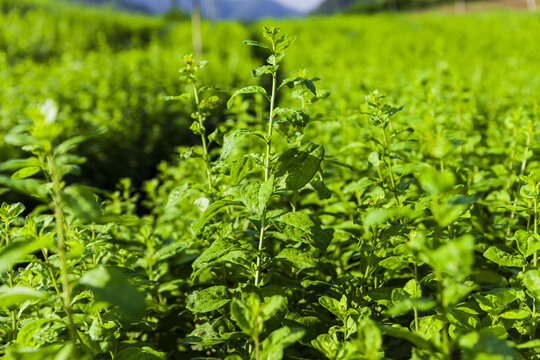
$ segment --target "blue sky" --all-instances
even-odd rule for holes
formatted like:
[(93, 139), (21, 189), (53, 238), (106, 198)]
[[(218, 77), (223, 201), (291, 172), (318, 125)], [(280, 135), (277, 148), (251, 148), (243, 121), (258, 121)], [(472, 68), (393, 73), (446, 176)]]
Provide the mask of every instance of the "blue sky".
[(290, 7), (297, 10), (304, 11), (308, 11), (312, 10), (321, 3), (322, 3), (323, 0), (273, 0), (280, 3), (281, 3)]

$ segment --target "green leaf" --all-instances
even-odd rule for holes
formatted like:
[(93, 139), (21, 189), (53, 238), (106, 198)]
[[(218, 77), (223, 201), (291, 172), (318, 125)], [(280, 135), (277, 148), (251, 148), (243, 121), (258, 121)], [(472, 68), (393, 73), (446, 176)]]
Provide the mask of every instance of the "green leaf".
[(202, 268), (213, 261), (228, 253), (234, 249), (234, 243), (229, 239), (219, 238), (210, 245), (192, 264), (192, 269), (197, 269)]
[(271, 100), (270, 99), (265, 89), (260, 86), (249, 86), (235, 91), (227, 103), (227, 108), (229, 109), (232, 107), (234, 98), (242, 94), (261, 93), (267, 100)]
[(324, 147), (311, 143), (298, 148), (293, 148), (286, 151), (279, 157), (273, 171), (276, 177), (276, 182), (279, 187), (290, 190), (297, 190), (303, 187), (310, 182), (313, 177), (317, 172), (324, 157)]
[(243, 302), (237, 299), (233, 299), (231, 303), (231, 316), (232, 318), (242, 330), (244, 333), (249, 335), (253, 337), (257, 333), (257, 329), (254, 329), (252, 322), (252, 315), (249, 307)]
[(407, 329), (396, 326), (392, 327), (383, 325), (377, 325), (382, 333), (392, 337), (400, 338), (408, 341), (420, 348), (424, 348), (426, 349), (433, 350), (433, 346), (431, 342), (416, 334), (411, 332)]
[(259, 214), (266, 207), (273, 193), (274, 187), (274, 175), (272, 174), (268, 179), (267, 181), (266, 181), (260, 186), (258, 196), (258, 200)]
[(184, 184), (184, 185), (176, 187), (170, 194), (168, 199), (167, 206), (168, 207), (173, 207), (181, 202), (189, 195), (190, 187), (188, 184)]
[(309, 123), (310, 119), (309, 114), (303, 110), (298, 110), (278, 107), (274, 111), (276, 118), (282, 120), (276, 120), (273, 125), (276, 127), (277, 131), (289, 139), (291, 139), (298, 133), (303, 133), (305, 126)]
[(283, 350), (288, 347), (292, 345), (297, 341), (301, 339), (305, 333), (305, 329), (297, 328), (284, 327), (274, 331), (263, 341), (262, 346), (261, 359), (272, 360), (281, 360), (283, 357)]
[(207, 222), (209, 221), (218, 213), (224, 208), (228, 206), (240, 206), (243, 204), (239, 201), (225, 200), (218, 200), (207, 207), (201, 216), (198, 222), (194, 227), (194, 231), (196, 234), (200, 233)]
[(243, 43), (249, 46), (262, 47), (260, 48), (270, 49), (268, 50), (272, 49), (267, 45), (263, 43), (257, 41), (251, 40), (244, 40)]
[(226, 135), (223, 140), (223, 144), (222, 151), (220, 159), (225, 160), (229, 156), (233, 149), (240, 140), (240, 139), (249, 134), (253, 133), (252, 131), (245, 129), (237, 129), (231, 133)]
[(274, 221), (279, 230), (293, 239), (297, 241), (306, 242), (319, 249), (323, 250), (327, 248), (330, 243), (332, 238), (329, 232), (322, 229), (322, 228), (317, 220), (306, 213), (298, 211), (299, 212), (290, 212), (282, 215)]
[(503, 266), (512, 267), (523, 267), (527, 265), (527, 262), (521, 257), (515, 256), (501, 250), (495, 246), (491, 246), (484, 252), (483, 256), (499, 265)]
[(97, 301), (102, 301), (117, 307), (128, 315), (137, 316), (143, 313), (145, 306), (145, 295), (137, 290), (135, 286), (129, 282), (125, 275), (118, 269), (111, 267), (100, 266), (87, 271), (80, 279), (80, 284), (94, 293)]
[(274, 67), (275, 66), (269, 65), (264, 65), (252, 70), (252, 74), (254, 77), (258, 77), (262, 76), (266, 74), (272, 74)]
[(0, 164), (0, 171), (10, 171), (17, 170), (28, 167), (41, 167), (42, 163), (38, 158), (34, 157), (28, 157), (30, 158), (22, 159), (15, 159), (9, 160)]
[(13, 179), (24, 179), (32, 176), (39, 172), (41, 169), (41, 167), (35, 166), (30, 166), (32, 167), (28, 167), (22, 168), (17, 171), (11, 175), (12, 180)]
[(530, 232), (523, 230), (517, 230), (514, 236), (518, 247), (520, 252), (525, 258), (532, 255), (536, 253), (540, 250), (540, 236), (537, 234), (528, 233)]
[(54, 341), (58, 336), (59, 327), (63, 327), (66, 325), (58, 324), (54, 324), (57, 320), (53, 318), (41, 318), (28, 322), (21, 328), (17, 334), (17, 345), (20, 347), (38, 347)]
[(508, 310), (499, 315), (503, 318), (505, 319), (518, 320), (523, 320), (528, 318), (531, 316), (530, 312), (523, 309), (511, 309), (513, 310)]
[(523, 282), (526, 288), (538, 299), (540, 299), (540, 271), (538, 270), (529, 270), (524, 274), (523, 278)]
[(186, 305), (189, 310), (195, 313), (204, 313), (216, 310), (224, 306), (230, 302), (228, 291), (226, 286), (213, 286), (199, 291), (200, 290), (195, 291), (188, 296), (186, 301)]
[(35, 179), (12, 179), (6, 176), (0, 175), (0, 184), (7, 187), (30, 196), (39, 198), (39, 199), (43, 200), (47, 199), (49, 187), (44, 181)]
[(61, 198), (68, 212), (78, 218), (89, 222), (94, 220), (101, 215), (101, 207), (98, 199), (90, 187), (78, 185), (72, 185), (65, 188), (61, 193)]
[(315, 268), (318, 264), (318, 260), (312, 254), (308, 252), (302, 251), (296, 248), (287, 247), (280, 252), (275, 258), (289, 263), (296, 268), (300, 270), (304, 270), (310, 268)]
[(0, 286), (0, 307), (5, 309), (13, 307), (18, 307), (27, 301), (33, 302), (37, 302), (43, 300), (47, 298), (47, 294), (44, 292), (38, 291), (26, 286), (14, 286), (16, 287)]
[(167, 360), (166, 354), (155, 350), (149, 347), (128, 347), (121, 350), (116, 354), (115, 359), (120, 360)]
[(330, 190), (323, 181), (317, 180), (311, 180), (310, 184), (316, 191), (318, 195), (319, 199), (329, 199), (332, 197), (332, 193)]
[(442, 194), (447, 193), (451, 189), (455, 182), (455, 177), (452, 173), (446, 172), (442, 173), (433, 168), (427, 166), (422, 168), (420, 173), (419, 180), (420, 184), (425, 191), (431, 194)]
[(52, 244), (50, 237), (43, 236), (41, 237), (24, 237), (12, 242), (8, 245), (0, 246), (0, 271), (5, 271), (13, 265), (24, 260), (25, 256), (33, 253), (41, 249), (50, 247)]

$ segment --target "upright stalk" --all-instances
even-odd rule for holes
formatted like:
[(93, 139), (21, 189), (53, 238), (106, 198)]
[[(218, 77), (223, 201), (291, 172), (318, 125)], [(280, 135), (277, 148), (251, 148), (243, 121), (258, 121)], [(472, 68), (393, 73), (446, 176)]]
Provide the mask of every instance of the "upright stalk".
[[(270, 178), (271, 156), (271, 150), (273, 127), (274, 110), (276, 93), (277, 74), (277, 70), (272, 72), (272, 88), (270, 104), (268, 126), (268, 130), (266, 140), (266, 152), (264, 172), (264, 181), (266, 182)], [(255, 285), (257, 288), (259, 285), (260, 274), (261, 266), (261, 261), (266, 224), (267, 206), (265, 203), (262, 213), (257, 257), (256, 262)], [(273, 45), (273, 53), (275, 54), (275, 45)], [(275, 57), (273, 64), (275, 68), (276, 62)]]
[[(12, 339), (16, 339), (17, 335), (17, 319), (16, 312), (15, 310), (11, 310), (12, 330)], [(6, 220), (4, 221), (5, 227), (5, 236), (6, 246), (9, 246), (11, 240), (9, 234), (9, 222), (10, 221)], [(12, 266), (9, 266), (8, 269), (9, 286), (11, 289), (14, 285), (14, 277), (13, 270)]]
[[(534, 206), (534, 223), (533, 225), (534, 231), (535, 236), (538, 232), (537, 224), (538, 220), (538, 206), (537, 197), (535, 196), (533, 200)], [(536, 267), (537, 267), (537, 251), (536, 251), (533, 256), (533, 266)]]
[[(392, 190), (398, 207), (400, 207), (400, 202), (398, 196), (396, 187), (395, 182), (394, 175), (393, 175), (391, 162), (389, 156), (385, 156), (386, 160), (386, 163), (388, 170), (391, 183)], [(389, 147), (389, 143), (386, 132), (386, 130), (384, 127), (382, 128), (385, 150), (388, 154)]]
[[(211, 173), (211, 169), (210, 160), (206, 138), (205, 133), (201, 131), (201, 138), (203, 150), (203, 154), (206, 166), (206, 170), (209, 192), (210, 190), (211, 197), (213, 197), (213, 192), (214, 188)], [(200, 129), (204, 129), (203, 118), (200, 109), (200, 101), (196, 84), (193, 82), (191, 82), (197, 111), (197, 118), (199, 125)]]
[(65, 219), (61, 204), (60, 194), (61, 188), (60, 183), (60, 179), (57, 172), (53, 156), (49, 154), (48, 161), (51, 179), (53, 184), (53, 193), (52, 198), (54, 206), (55, 219), (57, 234), (57, 245), (60, 258), (60, 265), (61, 279), (63, 294), (63, 304), (68, 320), (68, 329), (71, 340), (76, 343), (78, 338), (77, 331), (73, 319), (71, 305), (70, 285), (69, 283), (67, 261), (65, 242)]

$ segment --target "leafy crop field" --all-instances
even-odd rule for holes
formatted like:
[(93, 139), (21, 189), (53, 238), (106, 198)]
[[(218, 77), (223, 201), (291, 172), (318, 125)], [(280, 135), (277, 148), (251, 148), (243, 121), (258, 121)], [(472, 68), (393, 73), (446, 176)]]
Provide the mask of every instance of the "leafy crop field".
[(315, 18), (248, 23), (203, 23), (204, 58), (191, 56), (191, 24), (168, 17), (146, 17), (42, 0), (0, 0), (0, 356), (7, 359), (144, 359), (275, 359), (476, 359), (540, 359), (540, 277), (539, 264), (540, 130), (540, 14), (496, 12), (454, 16), (431, 13)]

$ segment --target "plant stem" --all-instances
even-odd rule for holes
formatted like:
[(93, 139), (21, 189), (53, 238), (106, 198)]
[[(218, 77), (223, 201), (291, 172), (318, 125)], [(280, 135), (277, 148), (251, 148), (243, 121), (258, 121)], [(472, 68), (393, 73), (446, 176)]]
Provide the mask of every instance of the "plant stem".
[(46, 264), (49, 271), (50, 277), (51, 275), (51, 280), (55, 289), (56, 293), (60, 296), (61, 296), (61, 292), (60, 290), (55, 276), (51, 265), (50, 264), (46, 250), (47, 249), (42, 249), (42, 253)]
[(192, 82), (192, 86), (196, 105), (199, 126), (201, 130), (201, 139), (203, 150), (203, 154), (206, 166), (206, 170), (208, 185), (209, 190), (211, 194), (212, 198), (214, 189), (213, 182), (211, 174), (210, 158), (206, 139), (205, 134), (202, 130), (204, 127), (202, 115), (200, 111), (200, 101), (197, 88), (194, 82)]
[[(17, 319), (16, 312), (15, 310), (11, 310), (12, 326), (12, 339), (16, 339), (17, 335)], [(4, 221), (5, 227), (5, 236), (6, 246), (9, 246), (11, 240), (9, 234), (9, 222), (10, 221), (6, 220)], [(8, 267), (9, 287), (13, 289), (14, 283), (14, 277), (12, 265)]]
[(60, 194), (61, 188), (60, 183), (60, 179), (57, 172), (53, 156), (49, 154), (48, 159), (48, 163), (51, 177), (53, 184), (53, 193), (52, 198), (54, 206), (55, 218), (57, 234), (57, 245), (61, 264), (60, 268), (63, 293), (63, 304), (68, 320), (68, 329), (71, 340), (76, 343), (78, 338), (77, 331), (73, 319), (71, 305), (70, 285), (69, 282), (66, 251), (65, 244), (65, 219), (61, 204)]
[[(273, 122), (276, 93), (277, 71), (272, 72), (272, 89), (269, 113), (268, 128), (266, 143), (266, 152), (264, 172), (264, 181), (267, 182), (270, 176), (271, 158), (271, 148), (273, 128)], [(257, 288), (259, 285), (260, 274), (261, 266), (261, 261), (265, 231), (266, 223), (267, 205), (265, 204), (262, 211), (260, 232), (259, 237), (258, 252), (256, 262), (255, 285)], [(277, 62), (274, 59), (274, 68)]]
[[(537, 226), (538, 216), (538, 205), (536, 195), (533, 200), (534, 204), (534, 225), (533, 223), (534, 231), (535, 236), (538, 232)], [(537, 250), (534, 254), (533, 259), (533, 266), (536, 267), (537, 265)]]
[[(391, 162), (389, 156), (385, 156), (387, 165), (393, 193), (398, 207), (400, 207), (400, 202), (398, 196), (396, 187), (395, 182), (394, 175), (393, 175)], [(384, 143), (385, 147), (386, 155), (389, 155), (389, 144), (386, 132), (386, 130), (384, 127), (382, 128)]]
[[(415, 263), (413, 264), (414, 268), (414, 272), (415, 288), (415, 294), (414, 292), (415, 299), (418, 299), (418, 288), (419, 284), (418, 281), (418, 273), (417, 264)], [(419, 330), (419, 326), (418, 311), (417, 306), (413, 306), (415, 330), (418, 332)]]

